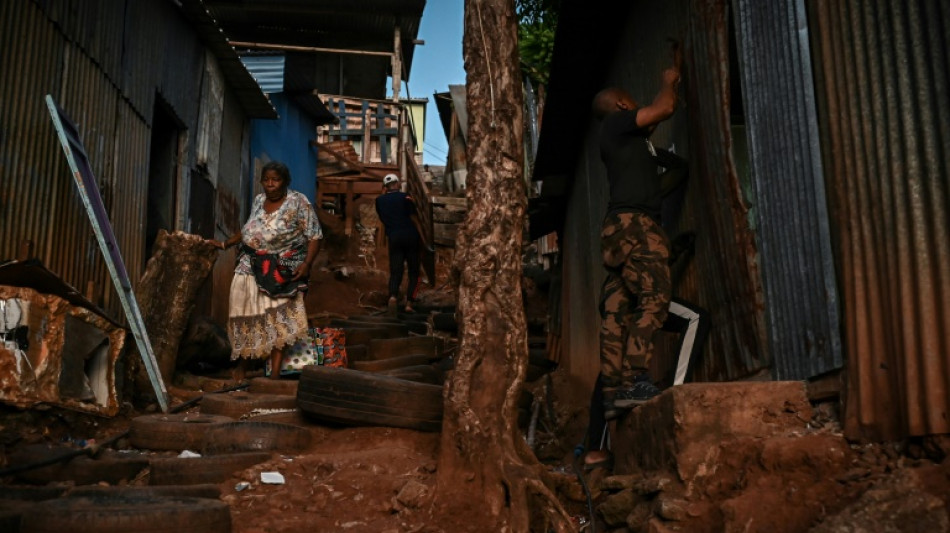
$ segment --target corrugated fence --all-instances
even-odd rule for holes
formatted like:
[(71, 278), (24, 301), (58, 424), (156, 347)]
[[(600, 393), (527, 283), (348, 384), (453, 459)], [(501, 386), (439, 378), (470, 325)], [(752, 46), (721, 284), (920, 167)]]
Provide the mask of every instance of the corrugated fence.
[(776, 0), (765, 3), (752, 0), (734, 0), (734, 18), (742, 83), (744, 116), (747, 127), (752, 186), (757, 216), (756, 228), (770, 349), (775, 379), (807, 379), (843, 366), (839, 325), (838, 300), (815, 105), (815, 98), (804, 0)]
[(950, 432), (950, 217), (950, 93), (950, 63), (946, 33), (950, 26), (950, 4), (943, 0), (922, 0), (913, 2), (810, 0), (808, 4), (815, 55), (819, 113), (821, 120), (825, 168), (838, 255), (846, 347), (849, 362), (845, 428), (848, 437), (877, 440)]

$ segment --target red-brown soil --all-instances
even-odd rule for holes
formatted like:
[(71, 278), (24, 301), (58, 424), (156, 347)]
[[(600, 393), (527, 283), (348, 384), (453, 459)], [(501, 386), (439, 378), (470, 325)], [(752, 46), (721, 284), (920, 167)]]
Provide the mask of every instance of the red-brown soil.
[[(436, 485), (440, 434), (381, 427), (333, 427), (315, 422), (308, 426), (314, 437), (308, 450), (292, 454), (274, 453), (269, 461), (246, 469), (219, 484), (223, 500), (230, 505), (234, 532), (252, 533), (314, 531), (367, 533), (489, 531), (478, 519), (478, 495), (437, 509), (432, 506)], [(616, 523), (608, 528), (599, 517), (597, 531), (713, 531), (734, 516), (769, 516), (770, 533), (806, 531), (816, 524), (797, 519), (803, 509), (819, 509), (823, 517), (844, 509), (871, 487), (902, 472), (914, 471), (913, 480), (900, 482), (895, 490), (924, 487), (934, 494), (950, 494), (950, 464), (946, 459), (941, 466), (927, 459), (946, 455), (947, 450), (877, 445), (853, 446), (830, 463), (815, 463), (812, 447), (822, 439), (789, 440), (781, 450), (772, 450), (760, 464), (723, 463), (718, 474), (719, 487), (692, 501), (655, 496), (656, 488), (621, 489), (633, 480), (607, 478), (601, 469), (585, 475), (597, 505), (612, 505), (619, 514)], [(312, 277), (307, 309), (314, 320), (381, 312), (386, 304), (386, 248), (377, 247), (375, 271), (359, 255), (359, 235), (343, 238), (341, 220), (321, 212), (327, 237)], [(548, 390), (552, 396), (549, 424), (539, 426), (537, 454), (547, 464), (564, 506), (580, 525), (587, 522), (587, 501), (571, 466), (571, 449), (582, 439), (586, 417), (586, 393), (556, 370)], [(10, 454), (26, 444), (96, 439), (99, 443), (126, 430), (132, 417), (155, 410), (126, 403), (119, 416), (107, 419), (47, 407), (19, 410), (0, 405), (0, 467), (9, 467)], [(443, 249), (439, 254), (440, 275), (422, 288), (421, 301), (440, 305), (452, 302), (454, 295), (447, 281), (450, 253)], [(180, 404), (201, 394), (190, 385), (170, 387), (172, 405)], [(880, 520), (870, 510), (874, 501), (848, 511), (855, 519)], [(544, 311), (545, 294), (530, 294), (529, 309), (536, 314)], [(261, 472), (281, 472), (284, 484), (262, 484)], [(826, 417), (815, 430), (840, 436), (840, 429)], [(446, 507), (474, 510), (463, 518), (439, 512)], [(148, 484), (145, 476), (125, 483), (137, 485)], [(18, 483), (14, 477), (0, 478), (1, 485)], [(940, 515), (931, 498), (927, 511)], [(822, 478), (827, 471), (835, 471), (835, 479)], [(943, 496), (944, 517), (948, 506), (947, 496)], [(750, 450), (762, 446), (749, 442)], [(659, 488), (665, 482), (652, 480)]]

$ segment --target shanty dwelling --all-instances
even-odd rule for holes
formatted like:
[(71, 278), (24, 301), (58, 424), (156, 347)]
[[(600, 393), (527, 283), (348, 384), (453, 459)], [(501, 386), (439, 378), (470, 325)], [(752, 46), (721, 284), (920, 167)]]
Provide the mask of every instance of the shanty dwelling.
[[(277, 113), (199, 1), (4, 1), (0, 7), (0, 64), (4, 73), (0, 89), (0, 259), (37, 257), (52, 276), (83, 293), (86, 299), (72, 289), (50, 291), (65, 296), (68, 317), (92, 308), (105, 315), (98, 337), (110, 336), (114, 321), (128, 322), (58, 138), (45, 98), (48, 94), (76, 126), (119, 252), (132, 285), (138, 284), (159, 231), (180, 231), (213, 238), (216, 225), (231, 231), (248, 210), (250, 119), (275, 119)], [(35, 367), (41, 354), (45, 362), (64, 343), (62, 337), (32, 343), (26, 361)], [(3, 279), (29, 288), (41, 278), (30, 272)], [(114, 389), (107, 401), (99, 394), (92, 409), (115, 413)], [(59, 303), (49, 306), (50, 319), (59, 320), (64, 314)], [(17, 395), (23, 391), (5, 380), (4, 391)], [(111, 349), (108, 360), (114, 365), (118, 353)]]
[[(391, 172), (401, 175), (416, 198), (424, 204), (429, 196), (420, 170), (424, 133), (426, 99), (412, 98), (408, 85), (415, 46), (423, 44), (417, 37), (425, 0), (360, 0), (316, 3), (303, 0), (283, 0), (256, 3), (204, 0), (204, 4), (279, 110), (280, 119), (274, 122), (256, 121), (252, 122), (251, 159), (256, 168), (270, 160), (281, 159), (290, 165), (294, 188), (308, 195), (315, 205), (345, 218), (345, 235), (354, 235), (358, 214), (353, 207), (355, 197), (372, 197), (382, 191), (382, 177)], [(227, 261), (218, 261), (214, 273), (215, 290), (231, 281)], [(215, 302), (214, 318), (223, 321), (226, 317), (226, 301)], [(430, 221), (428, 204), (420, 207), (420, 219)]]
[[(685, 52), (679, 110), (652, 135), (655, 146), (671, 147), (689, 160), (690, 174), (678, 217), (666, 223), (670, 237), (695, 232), (694, 258), (674, 287), (674, 294), (706, 308), (713, 319), (703, 358), (694, 365), (692, 382), (730, 382), (749, 380), (806, 382), (811, 399), (829, 398), (839, 401), (845, 437), (854, 441), (889, 441), (950, 433), (950, 188), (947, 177), (950, 170), (950, 66), (945, 28), (950, 24), (950, 7), (942, 1), (892, 2), (669, 0), (624, 3), (563, 1), (534, 179), (541, 182), (541, 197), (530, 206), (533, 236), (557, 231), (561, 253), (560, 314), (554, 328), (562, 337), (563, 362), (582, 383), (592, 384), (598, 370), (598, 297), (604, 274), (600, 259), (599, 232), (607, 201), (606, 181), (597, 142), (598, 125), (589, 112), (593, 95), (608, 85), (623, 86), (640, 102), (650, 102), (658, 90), (660, 71), (672, 64), (669, 37), (682, 41)], [(667, 376), (669, 357), (654, 357), (657, 377)]]

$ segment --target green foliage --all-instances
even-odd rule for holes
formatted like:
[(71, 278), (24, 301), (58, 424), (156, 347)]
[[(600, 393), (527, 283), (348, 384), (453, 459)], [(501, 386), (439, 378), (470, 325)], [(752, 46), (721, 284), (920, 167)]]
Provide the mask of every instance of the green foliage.
[(523, 72), (536, 84), (547, 84), (550, 72), (560, 0), (516, 0), (516, 12), (519, 18), (519, 47)]

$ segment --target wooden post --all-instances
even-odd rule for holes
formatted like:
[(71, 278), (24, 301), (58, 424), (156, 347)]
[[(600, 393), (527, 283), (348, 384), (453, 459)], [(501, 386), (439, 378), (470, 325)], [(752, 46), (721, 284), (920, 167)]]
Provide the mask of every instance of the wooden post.
[(402, 58), (401, 55), (401, 30), (397, 20), (397, 24), (394, 30), (394, 51), (391, 57), (392, 83), (392, 98), (393, 102), (399, 102), (399, 97), (401, 81)]

